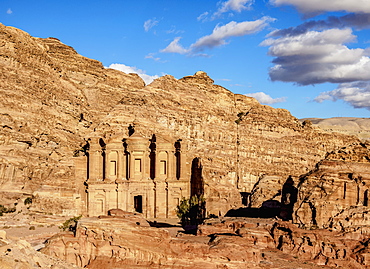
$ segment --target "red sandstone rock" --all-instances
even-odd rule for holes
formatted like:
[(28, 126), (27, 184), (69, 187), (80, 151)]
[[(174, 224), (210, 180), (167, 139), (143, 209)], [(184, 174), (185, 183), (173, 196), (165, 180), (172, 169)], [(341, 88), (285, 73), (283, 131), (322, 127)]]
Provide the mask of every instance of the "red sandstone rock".
[(123, 219), (107, 217), (103, 219), (90, 218), (81, 220), (78, 226), (75, 237), (71, 234), (62, 234), (51, 239), (43, 252), (49, 255), (89, 268), (97, 268), (101, 266), (109, 266), (117, 268), (126, 268), (132, 266), (144, 267), (187, 268), (319, 268), (323, 266), (346, 268), (368, 268), (369, 264), (368, 234), (363, 234), (359, 237), (357, 232), (341, 233), (321, 229), (313, 230), (304, 230), (289, 222), (275, 221), (270, 219), (246, 218), (227, 218), (209, 221), (200, 227), (198, 236), (186, 236), (171, 238), (168, 232), (162, 229), (138, 226), (133, 225)]

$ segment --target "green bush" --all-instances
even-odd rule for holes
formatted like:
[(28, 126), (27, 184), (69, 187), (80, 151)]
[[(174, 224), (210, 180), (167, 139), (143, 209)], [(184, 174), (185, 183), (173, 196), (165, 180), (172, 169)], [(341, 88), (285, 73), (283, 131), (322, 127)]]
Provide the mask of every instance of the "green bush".
[(24, 205), (27, 205), (32, 204), (32, 198), (31, 197), (27, 197), (24, 201)]
[(182, 226), (189, 225), (197, 225), (203, 223), (203, 222), (205, 218), (205, 200), (203, 196), (199, 196), (193, 196), (189, 199), (183, 198), (178, 206), (176, 211), (177, 215), (181, 222)]
[(69, 231), (75, 232), (76, 230), (77, 224), (79, 219), (81, 219), (82, 215), (74, 217), (73, 217), (67, 220), (60, 226), (58, 227), (64, 231), (68, 230)]
[(0, 216), (3, 216), (4, 213), (11, 213), (16, 211), (16, 210), (15, 206), (14, 208), (7, 208), (3, 205), (0, 205)]

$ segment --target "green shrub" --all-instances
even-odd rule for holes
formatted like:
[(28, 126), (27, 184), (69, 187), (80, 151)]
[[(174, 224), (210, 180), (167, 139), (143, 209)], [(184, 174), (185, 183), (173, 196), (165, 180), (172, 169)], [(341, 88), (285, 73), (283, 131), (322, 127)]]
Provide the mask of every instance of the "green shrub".
[(32, 198), (31, 197), (27, 197), (24, 201), (24, 205), (28, 205), (32, 204)]
[(35, 230), (36, 229), (35, 226), (31, 226), (30, 225), (29, 230)]
[(177, 215), (180, 220), (182, 225), (197, 225), (203, 223), (203, 222), (205, 218), (205, 201), (204, 197), (201, 195), (199, 196), (193, 196), (189, 199), (183, 198), (178, 206), (176, 211)]
[(82, 215), (74, 217), (73, 217), (67, 220), (60, 226), (59, 225), (59, 229), (62, 229), (64, 231), (68, 230), (69, 231), (75, 232), (76, 230), (77, 224), (79, 219), (81, 219)]
[(0, 216), (3, 216), (4, 213), (11, 213), (16, 211), (16, 210), (15, 206), (14, 208), (7, 208), (3, 205), (0, 205)]

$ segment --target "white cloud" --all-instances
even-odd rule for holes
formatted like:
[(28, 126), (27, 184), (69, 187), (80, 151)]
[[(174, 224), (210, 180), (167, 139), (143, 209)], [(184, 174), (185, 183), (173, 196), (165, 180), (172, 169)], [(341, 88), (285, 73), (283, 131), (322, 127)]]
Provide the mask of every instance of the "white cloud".
[(365, 108), (370, 110), (370, 81), (363, 82), (343, 83), (338, 86), (338, 88), (332, 91), (323, 92), (313, 100), (320, 103), (325, 100), (329, 100), (333, 101), (342, 100), (349, 104), (355, 108)]
[(234, 21), (232, 21), (225, 25), (221, 26), (217, 25), (213, 30), (212, 34), (204, 36), (200, 38), (187, 49), (182, 46), (179, 42), (182, 37), (177, 37), (164, 49), (159, 52), (172, 53), (187, 54), (191, 56), (196, 56), (209, 57), (209, 55), (200, 52), (207, 48), (211, 49), (215, 47), (227, 44), (226, 39), (233, 37), (242, 36), (252, 34), (258, 32), (262, 30), (269, 25), (269, 22), (275, 21), (275, 19), (267, 16), (255, 21), (246, 21), (238, 23)]
[(361, 49), (350, 49), (342, 43), (353, 42), (356, 38), (352, 33), (352, 29), (331, 29), (320, 32), (314, 31), (309, 31), (299, 35), (287, 36), (276, 39), (268, 39), (261, 43), (261, 45), (270, 46), (269, 53), (271, 56), (276, 57), (273, 61), (275, 65), (269, 70), (270, 78), (274, 81), (294, 82), (304, 85), (328, 82), (337, 83), (370, 80), (370, 59), (367, 55), (367, 50)]
[(209, 13), (210, 12), (205, 12), (203, 13), (197, 17), (197, 20), (200, 21), (205, 21), (206, 20)]
[(217, 25), (213, 30), (212, 34), (199, 38), (195, 43), (190, 46), (192, 50), (200, 51), (206, 48), (211, 48), (219, 46), (226, 44), (226, 39), (236, 36), (242, 36), (255, 33), (260, 31), (266, 27), (268, 23), (274, 21), (275, 19), (268, 17), (264, 17), (260, 19), (255, 21), (246, 21), (238, 23), (234, 21), (232, 21), (225, 25), (221, 26)]
[(244, 10), (250, 9), (250, 7), (254, 1), (255, 0), (229, 0), (221, 3), (221, 7), (214, 13), (212, 18), (214, 19), (218, 17), (222, 14), (227, 12), (232, 11), (240, 12)]
[(145, 31), (147, 32), (153, 27), (155, 26), (160, 22), (158, 21), (154, 18), (155, 19), (150, 19), (146, 21), (145, 21), (143, 26)]
[(174, 53), (185, 54), (189, 51), (183, 47), (179, 44), (179, 39), (180, 41), (181, 37), (176, 37), (165, 49), (161, 50), (161, 52), (166, 53)]
[(10, 9), (12, 8), (8, 8), (7, 12), (6, 13), (10, 15), (11, 14), (14, 12)]
[(269, 95), (268, 95), (263, 92), (259, 92), (255, 93), (248, 93), (244, 95), (255, 98), (258, 101), (262, 104), (273, 104), (283, 102), (287, 101), (285, 97), (277, 98), (273, 98)]
[(270, 2), (278, 6), (285, 5), (292, 5), (296, 7), (300, 12), (308, 14), (311, 13), (317, 13), (335, 11), (344, 11), (356, 13), (370, 13), (370, 0), (270, 0)]
[(147, 86), (149, 84), (154, 80), (160, 77), (156, 75), (152, 76), (146, 74), (144, 70), (138, 69), (139, 68), (129, 66), (122, 64), (114, 63), (116, 64), (112, 64), (107, 68), (109, 68), (121, 71), (128, 74), (131, 73), (133, 73), (137, 74), (143, 79)]
[(162, 59), (158, 57), (157, 56), (156, 58), (154, 53), (150, 53), (144, 57), (146, 58), (144, 59), (153, 59), (155, 61), (159, 61)]

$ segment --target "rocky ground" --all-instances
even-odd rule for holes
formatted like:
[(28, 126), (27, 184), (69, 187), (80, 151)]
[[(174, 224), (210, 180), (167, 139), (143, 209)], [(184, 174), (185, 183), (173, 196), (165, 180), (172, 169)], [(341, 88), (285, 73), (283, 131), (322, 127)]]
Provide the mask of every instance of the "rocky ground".
[[(67, 218), (33, 212), (20, 213), (14, 212), (0, 216), (0, 268), (78, 268), (82, 267), (93, 268), (249, 268), (302, 268), (306, 269), (321, 268), (368, 268), (370, 257), (368, 248), (369, 226), (363, 225), (358, 229), (350, 230), (309, 228), (301, 229), (299, 224), (279, 220), (275, 217), (271, 218), (249, 217), (226, 217), (207, 219), (204, 224), (199, 226), (197, 235), (185, 233), (177, 219), (155, 219), (145, 220), (140, 214), (126, 213), (122, 216), (104, 216), (93, 218), (84, 218), (79, 221), (76, 232), (63, 232), (59, 227)], [(254, 208), (244, 208), (244, 210), (251, 210)]]
[(5, 269), (15, 269), (42, 268), (65, 269), (79, 268), (78, 266), (71, 264), (59, 259), (53, 258), (38, 251), (43, 248), (47, 239), (55, 235), (61, 231), (59, 227), (65, 220), (64, 218), (34, 213), (9, 213), (0, 217), (0, 268)]
[(83, 267), (94, 268), (100, 268), (104, 265), (116, 268), (265, 268), (366, 268), (367, 258), (366, 246), (360, 247), (360, 233), (355, 234), (344, 234), (321, 230), (303, 230), (291, 223), (269, 218), (257, 218), (227, 217), (207, 220), (204, 225), (199, 226), (197, 235), (186, 234), (175, 222), (157, 222), (154, 228), (138, 215), (130, 214), (122, 217), (110, 217), (88, 218), (82, 219), (79, 223), (75, 234), (69, 233), (60, 234), (51, 238), (42, 252)]

